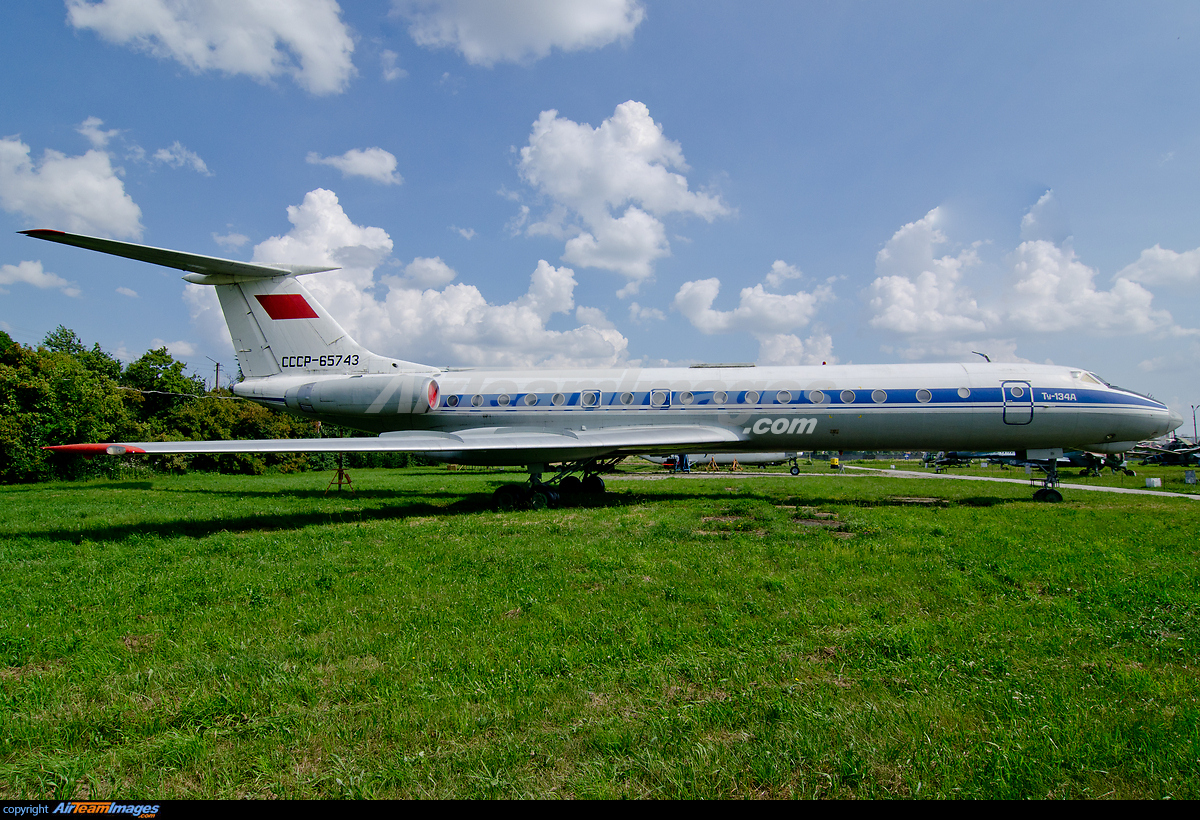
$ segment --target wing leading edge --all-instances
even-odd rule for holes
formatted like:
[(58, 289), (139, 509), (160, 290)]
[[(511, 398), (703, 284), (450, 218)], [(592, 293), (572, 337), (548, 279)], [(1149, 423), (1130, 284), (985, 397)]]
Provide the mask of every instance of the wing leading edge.
[(464, 460), (482, 460), (494, 464), (522, 465), (530, 462), (548, 463), (577, 460), (626, 452), (676, 451), (680, 447), (734, 443), (742, 440), (737, 432), (726, 428), (696, 425), (664, 425), (660, 426), (635, 426), (584, 431), (532, 431), (513, 428), (486, 428), (449, 433), (404, 431), (384, 434), (377, 437), (345, 438), (142, 442), (103, 444), (76, 444), (52, 446), (43, 449), (81, 455), (287, 453), (406, 452), (427, 454), (447, 461), (461, 455)]

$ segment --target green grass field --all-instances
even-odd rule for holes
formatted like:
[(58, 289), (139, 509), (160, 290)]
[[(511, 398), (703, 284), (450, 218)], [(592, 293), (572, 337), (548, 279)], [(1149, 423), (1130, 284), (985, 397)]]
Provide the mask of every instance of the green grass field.
[(322, 494), (330, 473), (238, 477), (202, 475), (0, 487), (0, 798), (263, 797), (718, 797), (1197, 798), (1200, 794), (1200, 505), (1184, 499), (1069, 492), (1063, 504), (1037, 504), (1022, 485), (828, 476), (611, 480), (605, 498), (574, 508), (496, 513), (488, 505), (492, 488), (521, 474), (416, 469), (352, 472), (357, 494)]
[[(1162, 486), (1156, 489), (1166, 492), (1200, 494), (1200, 484), (1186, 484), (1184, 467), (1166, 467), (1154, 465), (1141, 465), (1132, 460), (1128, 465), (1137, 475), (1113, 474), (1106, 468), (1099, 477), (1082, 476), (1080, 468), (1066, 468), (1059, 471), (1061, 483), (1089, 486), (1118, 487), (1138, 489), (1146, 489), (1146, 478), (1161, 478)], [(975, 464), (970, 467), (949, 467), (944, 469), (943, 475), (970, 475), (1014, 479), (1027, 479), (1023, 467), (1002, 467), (998, 465), (983, 466)], [(933, 468), (925, 469), (919, 461), (902, 462), (890, 461), (856, 461), (847, 463), (872, 468), (888, 468), (894, 463), (897, 469), (933, 473)], [(1199, 472), (1200, 468), (1188, 468)]]

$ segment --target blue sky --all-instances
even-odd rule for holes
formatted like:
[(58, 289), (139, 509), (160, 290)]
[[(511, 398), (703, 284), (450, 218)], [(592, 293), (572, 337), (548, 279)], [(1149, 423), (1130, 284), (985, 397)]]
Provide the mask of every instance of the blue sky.
[(722, 3), (621, 0), (467, 0), (337, 3), (332, 0), (70, 0), (13, 4), (0, 35), (5, 84), (0, 120), (0, 326), (21, 342), (34, 343), (60, 323), (126, 357), (163, 343), (200, 373), (235, 360), (211, 293), (157, 268), (35, 242), (14, 232), (31, 227), (59, 228), (240, 259), (342, 265), (345, 270), (304, 280), (362, 342), (381, 353), (436, 364), (590, 365), (741, 361), (769, 363), (945, 361), (990, 356), (1082, 366), (1183, 408), (1200, 400), (1200, 108), (1200, 8), (1186, 3)]

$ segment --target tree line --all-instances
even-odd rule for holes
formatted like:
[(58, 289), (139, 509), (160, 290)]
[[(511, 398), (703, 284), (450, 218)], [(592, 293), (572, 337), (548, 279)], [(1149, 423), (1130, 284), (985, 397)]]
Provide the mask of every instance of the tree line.
[[(317, 423), (267, 409), (222, 389), (208, 390), (202, 378), (186, 373), (187, 364), (174, 358), (164, 346), (150, 351), (126, 365), (95, 343), (89, 348), (74, 331), (60, 325), (35, 347), (22, 345), (0, 330), (0, 484), (119, 475), (136, 469), (169, 472), (202, 470), (255, 475), (272, 469), (285, 472), (333, 468), (334, 454), (246, 454), (80, 458), (42, 450), (45, 446), (86, 442), (314, 438), (323, 434)], [(346, 454), (346, 466), (403, 467), (415, 460), (406, 454)], [(324, 435), (355, 434), (325, 424)]]

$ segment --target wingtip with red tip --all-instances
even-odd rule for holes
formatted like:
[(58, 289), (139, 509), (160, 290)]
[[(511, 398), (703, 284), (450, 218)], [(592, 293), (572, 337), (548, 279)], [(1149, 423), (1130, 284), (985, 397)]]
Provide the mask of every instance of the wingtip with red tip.
[(43, 447), (42, 449), (51, 451), (77, 455), (110, 455), (143, 454), (147, 453), (144, 449), (128, 445), (93, 443), (60, 445)]

